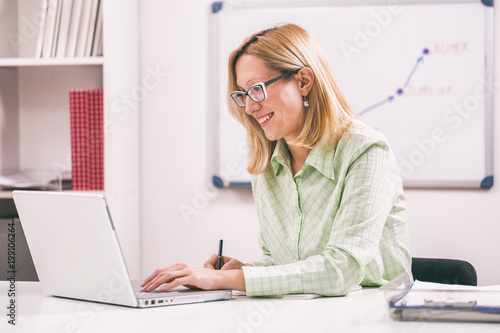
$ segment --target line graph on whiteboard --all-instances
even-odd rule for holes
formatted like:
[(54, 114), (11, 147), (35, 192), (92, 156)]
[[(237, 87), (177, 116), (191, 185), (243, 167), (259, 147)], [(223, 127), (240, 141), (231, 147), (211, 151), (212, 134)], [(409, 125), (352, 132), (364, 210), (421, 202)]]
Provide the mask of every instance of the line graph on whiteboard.
[(429, 48), (423, 48), (422, 55), (418, 58), (416, 63), (407, 78), (403, 86), (398, 88), (396, 91), (396, 95), (391, 95), (387, 97), (387, 98), (368, 107), (359, 112), (360, 117), (361, 116), (383, 105), (388, 103), (392, 103), (397, 96), (402, 96), (405, 92), (413, 76), (418, 68), (424, 64), (424, 56), (429, 55)]

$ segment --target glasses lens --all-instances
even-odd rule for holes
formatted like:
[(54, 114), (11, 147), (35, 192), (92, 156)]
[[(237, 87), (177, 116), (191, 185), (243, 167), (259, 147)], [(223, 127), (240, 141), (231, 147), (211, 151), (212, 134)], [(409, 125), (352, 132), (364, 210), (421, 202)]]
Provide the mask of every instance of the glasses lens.
[(262, 84), (258, 84), (249, 88), (248, 93), (249, 96), (256, 102), (262, 102), (265, 98), (264, 87)]
[(246, 94), (243, 92), (233, 92), (231, 95), (232, 98), (237, 105), (241, 107), (245, 107), (245, 102)]

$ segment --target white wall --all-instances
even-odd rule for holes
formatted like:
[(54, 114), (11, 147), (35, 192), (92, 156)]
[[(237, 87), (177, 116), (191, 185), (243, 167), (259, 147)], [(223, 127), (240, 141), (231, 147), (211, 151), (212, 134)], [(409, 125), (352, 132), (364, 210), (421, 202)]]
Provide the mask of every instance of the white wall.
[[(140, 2), (140, 77), (147, 83), (148, 93), (141, 101), (141, 161), (142, 275), (146, 277), (153, 269), (182, 261), (200, 266), (208, 256), (216, 251), (219, 238), (224, 238), (224, 253), (248, 262), (260, 256), (258, 244), (258, 224), (250, 189), (226, 189), (218, 191), (210, 185), (210, 157), (209, 98), (211, 79), (208, 73), (211, 65), (209, 57), (209, 26), (211, 0), (171, 1), (149, 0)], [(407, 190), (412, 256), (457, 258), (470, 261), (478, 270), (479, 284), (500, 284), (500, 184), (496, 184), (491, 190)], [(495, 174), (500, 177), (500, 160), (495, 156)], [(496, 52), (500, 51), (500, 32), (496, 37)], [(494, 127), (500, 131), (500, 117), (496, 117)], [(500, 148), (500, 134), (495, 137), (495, 146)], [(495, 11), (496, 20), (500, 18), (498, 5)], [(500, 77), (497, 63), (496, 78)], [(496, 100), (500, 96), (496, 88)]]
[[(217, 251), (219, 238), (224, 238), (224, 253), (248, 261), (259, 256), (257, 220), (250, 190), (226, 190), (217, 192), (210, 184), (208, 111), (210, 78), (208, 77), (209, 61), (209, 25), (210, 1), (145, 1), (140, 3), (141, 77), (148, 76), (148, 68), (158, 69), (167, 73), (163, 81), (143, 100), (141, 109), (142, 151), (142, 231), (143, 257), (142, 273), (147, 274), (159, 266), (169, 265), (179, 261), (200, 265), (213, 253)], [(195, 212), (187, 218), (180, 213), (180, 208), (190, 206)]]

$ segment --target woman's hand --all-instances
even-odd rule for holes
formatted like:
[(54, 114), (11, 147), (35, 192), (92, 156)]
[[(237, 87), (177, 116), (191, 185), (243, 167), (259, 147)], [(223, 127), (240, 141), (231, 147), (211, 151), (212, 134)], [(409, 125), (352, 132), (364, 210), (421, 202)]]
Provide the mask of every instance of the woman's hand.
[(168, 283), (158, 290), (166, 291), (181, 285), (207, 290), (226, 289), (245, 290), (245, 284), (242, 270), (232, 270), (220, 271), (211, 269), (196, 267), (183, 263), (178, 263), (168, 267), (155, 270), (141, 285), (141, 291), (150, 291), (154, 290), (163, 284)]
[[(222, 265), (221, 270), (226, 270), (239, 269), (243, 266), (250, 266), (249, 264), (245, 264), (237, 260), (230, 257), (222, 256)], [(214, 254), (204, 263), (203, 267), (205, 268), (212, 269), (212, 270), (217, 268), (218, 254)]]

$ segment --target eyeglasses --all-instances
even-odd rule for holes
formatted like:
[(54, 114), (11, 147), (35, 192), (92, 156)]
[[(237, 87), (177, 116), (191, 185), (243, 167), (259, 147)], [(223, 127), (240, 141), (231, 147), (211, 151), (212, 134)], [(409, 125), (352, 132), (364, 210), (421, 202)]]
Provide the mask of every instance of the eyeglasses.
[(253, 101), (258, 103), (264, 101), (267, 97), (267, 93), (265, 87), (281, 79), (298, 72), (298, 70), (294, 71), (288, 72), (270, 80), (263, 83), (258, 83), (250, 86), (246, 92), (242, 91), (235, 91), (231, 93), (231, 97), (236, 104), (240, 107), (246, 107), (246, 96), (250, 97)]

